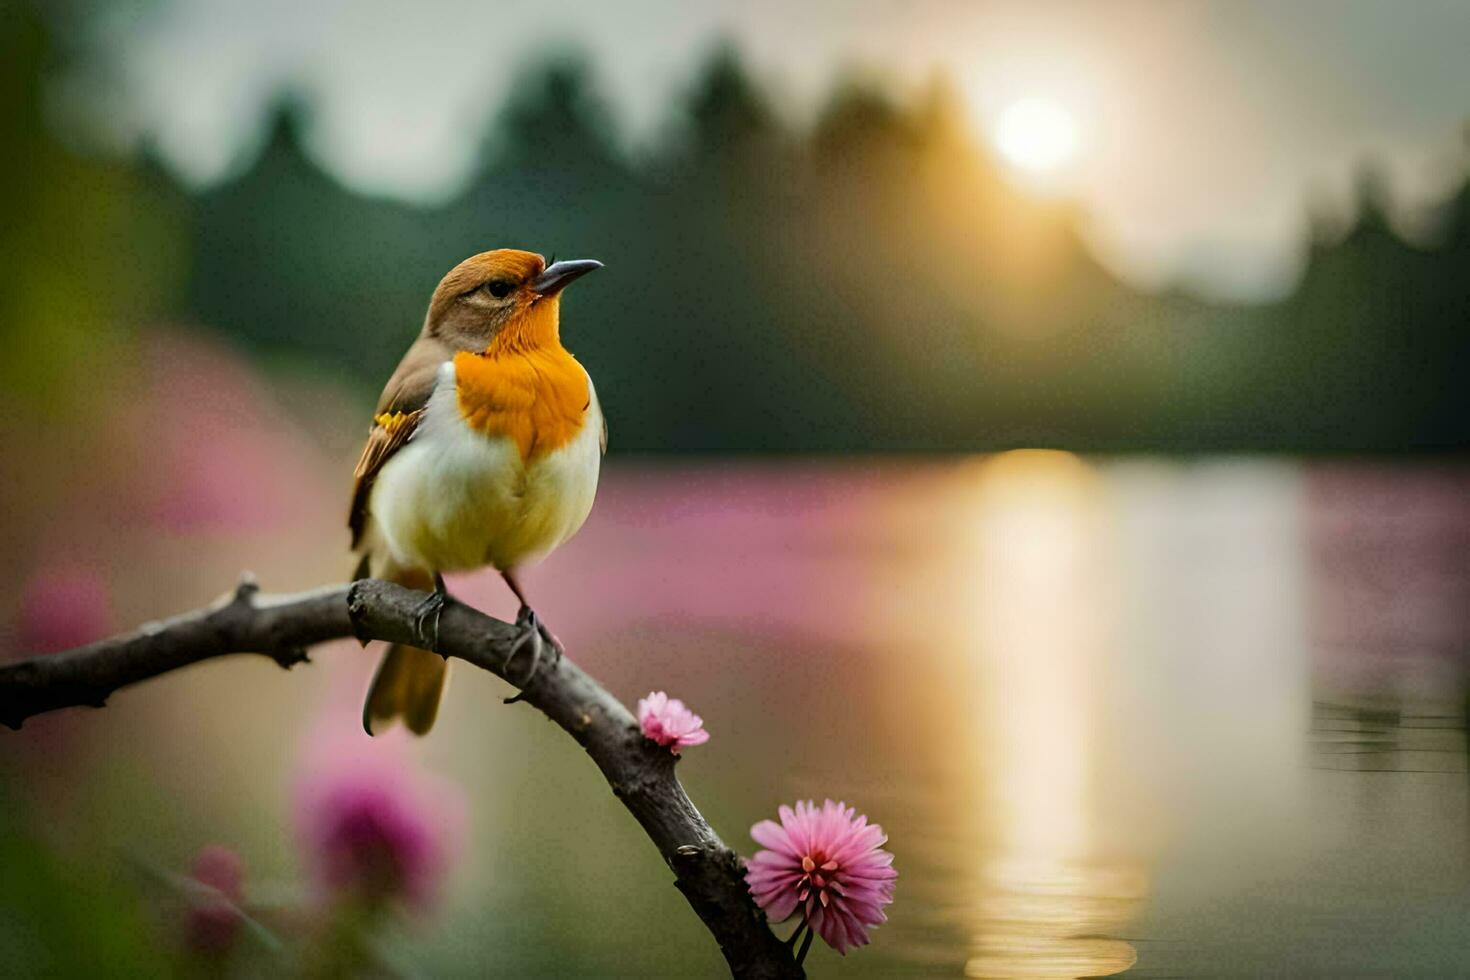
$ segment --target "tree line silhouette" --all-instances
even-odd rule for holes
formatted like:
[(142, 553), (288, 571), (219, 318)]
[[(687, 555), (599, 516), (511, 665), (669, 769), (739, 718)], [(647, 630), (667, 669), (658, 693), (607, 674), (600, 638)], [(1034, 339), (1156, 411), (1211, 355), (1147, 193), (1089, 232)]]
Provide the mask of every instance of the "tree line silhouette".
[(312, 159), (304, 143), (311, 110), (298, 99), (281, 100), (254, 164), (226, 182), (192, 195), (146, 158), (137, 166), (182, 225), (188, 283), (173, 313), (224, 332), (257, 353), (339, 373), (370, 399), (419, 327), (428, 295), (444, 270), (471, 252), (504, 245), (605, 260), (607, 268), (567, 296), (563, 339), (595, 376), (618, 450), (972, 450), (1037, 445), (1099, 451), (1335, 451), (1463, 448), (1468, 390), (1460, 376), (1470, 347), (1470, 182), (1437, 209), (1434, 246), (1411, 245), (1391, 229), (1386, 202), (1367, 182), (1350, 229), (1315, 233), (1301, 284), (1287, 300), (1263, 305), (1214, 304), (1176, 291), (1149, 294), (1117, 280), (1084, 247), (1076, 208), (1017, 190), (968, 132), (959, 99), (940, 82), (909, 105), (864, 84), (840, 85), (810, 132), (785, 127), (732, 48), (716, 51), (678, 103), (675, 122), (656, 149), (638, 158), (620, 149), (587, 63), (554, 56), (523, 76), (482, 142), (476, 176), (452, 201), (421, 207), (359, 195), (339, 184)]

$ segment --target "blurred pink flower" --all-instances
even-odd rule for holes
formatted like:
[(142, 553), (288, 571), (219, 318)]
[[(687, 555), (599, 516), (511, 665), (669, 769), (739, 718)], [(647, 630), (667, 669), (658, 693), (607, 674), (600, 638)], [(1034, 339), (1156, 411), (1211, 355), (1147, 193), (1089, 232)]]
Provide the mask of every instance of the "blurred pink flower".
[(671, 752), (677, 755), (682, 747), (698, 745), (709, 740), (709, 733), (703, 729), (701, 717), (690, 712), (681, 700), (669, 698), (665, 691), (652, 692), (637, 703), (637, 715), (642, 732), (646, 737), (660, 745), (669, 747)]
[(211, 845), (202, 849), (196, 857), (191, 873), (192, 878), (213, 891), (192, 895), (185, 921), (184, 940), (188, 948), (197, 953), (214, 956), (223, 955), (232, 948), (242, 929), (243, 921), (240, 908), (244, 895), (243, 887), (244, 871), (243, 861), (237, 853), (223, 846)]
[(751, 836), (764, 847), (749, 860), (746, 880), (756, 903), (775, 921), (785, 920), (801, 907), (805, 924), (842, 955), (851, 947), (868, 944), (870, 929), (887, 920), (882, 907), (891, 903), (897, 871), (892, 867), (893, 855), (880, 847), (887, 839), (879, 825), (871, 825), (853, 809), (827, 799), (819, 809), (812, 801), (797, 802), (795, 810), (783, 805), (779, 810), (781, 824), (765, 819), (751, 828)]
[[(0, 644), (0, 656), (26, 657), (63, 651), (102, 639), (115, 629), (108, 581), (98, 566), (54, 556), (29, 575), (20, 586), (15, 620)], [(59, 818), (75, 806), (74, 794), (86, 792), (86, 780), (78, 780), (75, 775), (86, 767), (81, 756), (106, 744), (107, 737), (90, 718), (71, 712), (56, 712), (28, 719), (25, 723), (25, 736), (6, 746), (7, 761), (16, 761), (15, 776), (24, 779), (38, 802)]]
[(414, 769), (401, 742), (388, 735), (373, 740), (359, 733), (351, 737), (329, 736), (310, 750), (296, 798), (296, 821), (310, 871), (325, 898), (359, 900), (371, 906), (396, 900), (421, 911), (433, 903), (457, 849), (462, 824), (463, 798), (453, 787)]
[(17, 641), (23, 653), (49, 653), (68, 649), (100, 639), (109, 632), (111, 616), (108, 586), (102, 575), (93, 568), (61, 566), (39, 572), (25, 584), (20, 603)]
[[(221, 345), (189, 332), (159, 330), (139, 337), (148, 371), (143, 387), (116, 420), (127, 438), (146, 443), (148, 466), (129, 468), (130, 492), (126, 495), (129, 516), (141, 516), (156, 529), (178, 535), (275, 529), (287, 521), (302, 519), (320, 482), (312, 471), (316, 450), (304, 441), (295, 422), (278, 407), (270, 387), (248, 361)], [(177, 391), (201, 392), (185, 412), (178, 409)]]
[(427, 900), (446, 862), (428, 816), (405, 799), (397, 787), (360, 783), (343, 783), (324, 795), (313, 823), (312, 857), (319, 877), (329, 891), (372, 899), (402, 897), (417, 905)]

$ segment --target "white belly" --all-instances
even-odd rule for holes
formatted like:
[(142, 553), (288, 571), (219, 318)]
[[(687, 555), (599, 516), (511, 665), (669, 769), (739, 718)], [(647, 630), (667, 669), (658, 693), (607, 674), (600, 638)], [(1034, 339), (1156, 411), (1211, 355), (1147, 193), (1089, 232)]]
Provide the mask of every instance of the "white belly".
[(452, 362), (444, 364), (425, 418), (411, 440), (380, 469), (370, 499), (369, 512), (396, 563), (436, 571), (463, 571), (487, 566), (508, 570), (544, 556), (580, 529), (592, 507), (600, 469), (602, 416), (590, 379), (588, 417), (580, 433), (568, 444), (524, 463), (514, 442), (506, 437), (487, 437), (466, 425), (458, 409)]

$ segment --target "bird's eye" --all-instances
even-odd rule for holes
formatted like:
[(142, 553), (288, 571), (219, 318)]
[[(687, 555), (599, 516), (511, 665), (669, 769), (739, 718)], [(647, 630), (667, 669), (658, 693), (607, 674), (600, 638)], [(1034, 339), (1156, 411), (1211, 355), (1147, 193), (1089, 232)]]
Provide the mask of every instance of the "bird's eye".
[(487, 291), (495, 298), (504, 298), (513, 290), (513, 284), (506, 280), (494, 280), (486, 284)]

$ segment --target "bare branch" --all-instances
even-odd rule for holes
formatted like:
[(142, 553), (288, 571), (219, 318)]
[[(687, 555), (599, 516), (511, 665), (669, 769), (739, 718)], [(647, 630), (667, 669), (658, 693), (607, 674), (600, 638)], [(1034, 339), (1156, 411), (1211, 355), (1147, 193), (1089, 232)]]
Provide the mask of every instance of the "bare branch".
[(248, 577), (231, 595), (210, 607), (74, 650), (0, 666), (0, 722), (16, 730), (32, 715), (70, 706), (103, 706), (114, 691), (193, 663), (234, 653), (261, 653), (287, 668), (307, 660), (306, 647), (341, 637), (408, 643), (469, 662), (523, 689), (523, 697), (572, 736), (595, 762), (622, 803), (635, 817), (675, 875), (676, 885), (717, 941), (734, 976), (753, 978), (804, 977), (788, 948), (772, 933), (746, 890), (741, 861), (700, 814), (673, 772), (677, 757), (643, 738), (630, 711), (566, 656), (554, 664), (545, 656), (529, 685), (519, 683), (530, 671), (536, 643), (522, 643), (520, 628), (451, 601), (439, 617), (437, 635), (419, 614), (425, 594), (373, 579), (296, 595), (265, 596)]

